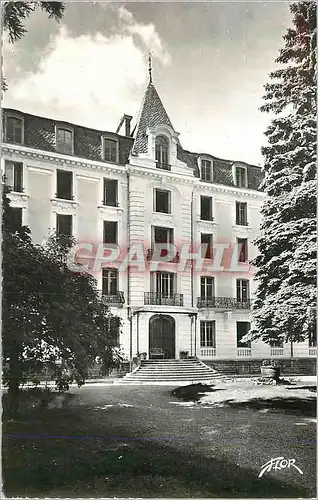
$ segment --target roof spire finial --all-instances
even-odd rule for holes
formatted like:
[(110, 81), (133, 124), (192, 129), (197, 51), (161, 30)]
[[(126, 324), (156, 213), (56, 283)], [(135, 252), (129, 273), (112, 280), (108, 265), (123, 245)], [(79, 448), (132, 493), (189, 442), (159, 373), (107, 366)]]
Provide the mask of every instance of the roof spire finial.
[(151, 52), (149, 51), (148, 59), (149, 65), (148, 69), (149, 73), (149, 83), (152, 83), (152, 63)]

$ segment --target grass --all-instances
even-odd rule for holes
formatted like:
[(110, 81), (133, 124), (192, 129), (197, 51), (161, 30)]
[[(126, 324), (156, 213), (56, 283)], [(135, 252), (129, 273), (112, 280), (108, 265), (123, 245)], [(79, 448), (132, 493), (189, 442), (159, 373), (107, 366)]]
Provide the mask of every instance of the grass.
[[(146, 438), (142, 426), (149, 413), (134, 414), (137, 420), (132, 420), (129, 411), (123, 408), (106, 419), (104, 411), (88, 405), (79, 406), (71, 395), (67, 395), (61, 408), (35, 405), (26, 392), (21, 410), (16, 419), (9, 419), (5, 412), (3, 420), (3, 477), (5, 496), (87, 497), (151, 497), (252, 498), (271, 498), (304, 497), (304, 489), (287, 483), (283, 483), (269, 476), (258, 479), (254, 471), (217, 456), (204, 456), (197, 445), (185, 442), (182, 446), (162, 440)], [(207, 390), (209, 395), (214, 394), (208, 386), (196, 386), (192, 391), (192, 395)]]
[(214, 386), (203, 384), (193, 384), (177, 388), (170, 394), (186, 402), (190, 401), (217, 406), (230, 406), (250, 408), (256, 410), (265, 409), (281, 411), (292, 413), (296, 415), (300, 415), (316, 417), (316, 400), (315, 396), (317, 388), (316, 386), (304, 386), (286, 385), (280, 384), (276, 386), (275, 385), (255, 386), (251, 380), (244, 383), (228, 385), (222, 384)]

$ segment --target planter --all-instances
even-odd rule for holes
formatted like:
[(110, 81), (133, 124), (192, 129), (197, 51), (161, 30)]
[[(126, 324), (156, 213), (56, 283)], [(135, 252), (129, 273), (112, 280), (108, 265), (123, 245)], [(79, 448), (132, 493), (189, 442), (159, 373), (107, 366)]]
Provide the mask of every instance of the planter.
[(279, 379), (280, 373), (280, 367), (268, 366), (261, 366), (261, 374), (263, 377), (270, 378), (277, 380)]
[(189, 354), (189, 352), (187, 351), (180, 351), (180, 359), (187, 359)]
[(141, 352), (140, 358), (141, 356), (141, 360), (146, 360), (147, 358), (147, 354), (148, 353), (144, 352), (142, 354)]

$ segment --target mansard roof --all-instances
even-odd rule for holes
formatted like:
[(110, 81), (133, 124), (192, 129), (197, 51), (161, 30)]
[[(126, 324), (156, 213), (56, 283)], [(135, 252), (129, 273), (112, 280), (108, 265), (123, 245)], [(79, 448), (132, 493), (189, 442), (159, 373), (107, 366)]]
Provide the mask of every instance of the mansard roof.
[(160, 125), (166, 125), (174, 130), (172, 124), (154, 85), (151, 80), (147, 87), (141, 106), (134, 134), (135, 140), (132, 152), (135, 154), (143, 153), (147, 153), (147, 129)]
[(178, 158), (192, 168), (195, 176), (200, 178), (199, 161), (200, 158), (210, 159), (213, 163), (213, 183), (236, 187), (235, 186), (232, 169), (233, 164), (240, 166), (245, 166), (247, 171), (247, 183), (248, 185), (247, 189), (260, 190), (260, 186), (262, 182), (264, 175), (260, 167), (255, 165), (248, 164), (244, 162), (223, 159), (206, 153), (197, 153), (184, 150), (180, 147), (177, 154)]
[[(17, 110), (5, 108), (3, 110), (3, 119), (6, 114), (20, 115), (24, 123), (24, 140), (23, 145), (34, 149), (61, 154), (56, 150), (55, 137), (56, 126), (64, 126), (74, 131), (74, 157), (104, 162), (101, 137), (107, 136), (118, 140), (119, 149), (118, 164), (125, 165), (129, 162), (129, 157), (131, 150), (135, 151), (134, 145), (139, 139), (139, 143), (136, 147), (138, 152), (147, 147), (146, 139), (142, 134), (142, 130), (146, 131), (146, 126), (153, 126), (165, 124), (172, 128), (170, 120), (153, 85), (149, 83), (145, 97), (148, 104), (142, 107), (142, 112), (139, 121), (139, 127), (135, 138), (120, 135), (112, 132), (93, 129), (63, 121), (37, 116)], [(248, 189), (260, 190), (260, 185), (263, 179), (263, 173), (260, 167), (244, 163), (219, 158), (210, 154), (187, 151), (178, 142), (177, 147), (177, 157), (192, 169), (194, 176), (200, 178), (199, 161), (200, 157), (209, 158), (213, 161), (214, 183), (235, 187), (232, 171), (232, 164), (243, 165), (247, 167)], [(147, 113), (151, 113), (151, 109), (155, 112), (150, 121), (146, 121)], [(151, 108), (151, 102), (152, 96), (157, 104)]]
[(92, 129), (87, 127), (70, 123), (63, 120), (56, 120), (27, 113), (15, 109), (3, 108), (3, 118), (8, 114), (19, 116), (23, 119), (24, 127), (24, 140), (23, 145), (32, 148), (64, 155), (56, 150), (56, 141), (55, 134), (57, 126), (69, 128), (73, 130), (74, 144), (74, 156), (85, 159), (100, 161), (104, 161), (102, 147), (102, 142), (101, 138), (106, 136), (117, 140), (119, 148), (118, 164), (123, 165), (127, 165), (133, 141), (132, 137), (123, 136), (109, 131)]

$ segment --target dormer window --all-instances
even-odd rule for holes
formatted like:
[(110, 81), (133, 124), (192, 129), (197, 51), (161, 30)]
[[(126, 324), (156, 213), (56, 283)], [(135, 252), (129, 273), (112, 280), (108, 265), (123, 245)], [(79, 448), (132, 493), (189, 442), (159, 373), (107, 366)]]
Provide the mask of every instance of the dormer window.
[(24, 136), (23, 123), (23, 119), (18, 117), (12, 116), (7, 116), (6, 119), (6, 124), (5, 135), (6, 141), (21, 144), (23, 143)]
[(167, 138), (167, 137), (160, 135), (156, 137), (155, 149), (156, 161), (156, 167), (161, 169), (170, 170), (169, 159), (169, 142)]
[(213, 180), (213, 176), (212, 163), (210, 160), (202, 159), (201, 162), (201, 180), (208, 182), (212, 182)]
[(236, 186), (243, 188), (246, 188), (247, 186), (247, 171), (246, 167), (238, 166), (236, 166), (235, 169), (235, 182)]
[(66, 154), (73, 154), (74, 152), (73, 130), (69, 129), (61, 127), (57, 127), (56, 132), (56, 148), (58, 152)]
[(104, 160), (110, 162), (114, 163), (118, 163), (118, 142), (116, 139), (112, 139), (105, 137), (103, 139), (103, 156)]

